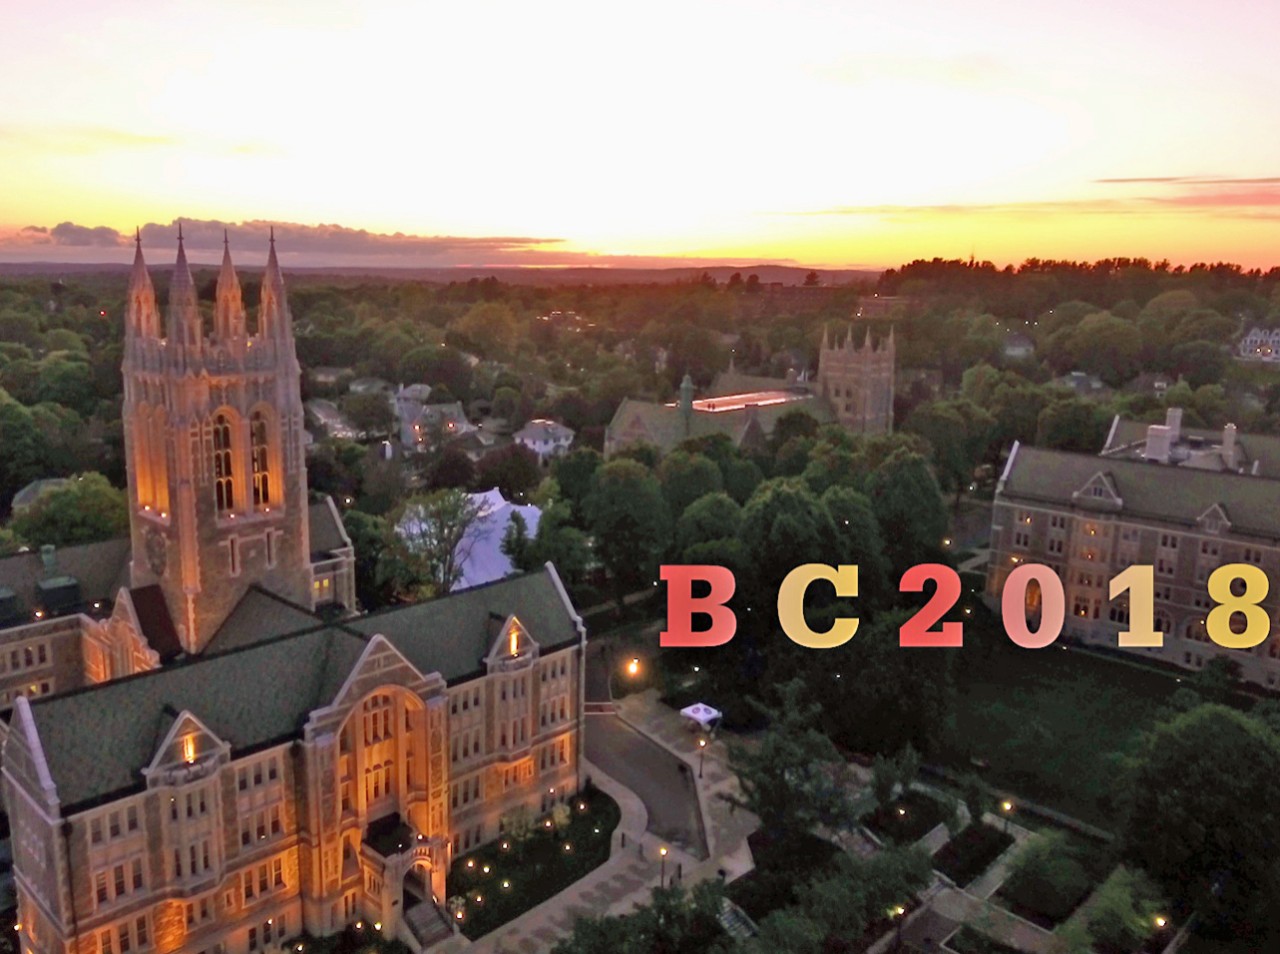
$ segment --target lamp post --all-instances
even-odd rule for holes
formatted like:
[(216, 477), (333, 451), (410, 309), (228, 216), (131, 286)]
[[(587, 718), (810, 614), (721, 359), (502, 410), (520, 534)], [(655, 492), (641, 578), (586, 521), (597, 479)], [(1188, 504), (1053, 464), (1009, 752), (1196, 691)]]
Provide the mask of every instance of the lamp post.
[(1001, 804), (1001, 809), (1004, 819), (1004, 830), (1006, 834), (1008, 834), (1009, 828), (1009, 819), (1014, 807), (1013, 803), (1008, 800), (1004, 800)]
[(699, 738), (699, 771), (698, 776), (700, 780), (703, 777), (703, 773), (705, 754), (707, 742), (706, 738)]
[(901, 905), (897, 905), (890, 911), (896, 921), (895, 942), (895, 950), (901, 949), (902, 943), (902, 930), (905, 919), (905, 908)]
[(660, 887), (665, 887), (665, 860), (669, 850), (664, 846), (659, 848), (661, 866), (660, 881)]

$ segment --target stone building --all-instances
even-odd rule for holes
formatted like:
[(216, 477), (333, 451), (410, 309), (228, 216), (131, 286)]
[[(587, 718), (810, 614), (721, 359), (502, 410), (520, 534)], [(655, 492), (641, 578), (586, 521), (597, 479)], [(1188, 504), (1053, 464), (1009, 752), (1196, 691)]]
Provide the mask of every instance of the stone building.
[(355, 618), (352, 549), (331, 500), (309, 504), (302, 460), (299, 378), (284, 287), (272, 242), (256, 328), (248, 328), (229, 254), (224, 253), (211, 334), (205, 333), (181, 241), (164, 324), (139, 250), (126, 315), (125, 400), (132, 538), (0, 559), (0, 700), (8, 707), (0, 785), (10, 822), (23, 954), (242, 954), (279, 949), (302, 934), (329, 935), (358, 920), (418, 950), (451, 932), (440, 910), (451, 859), (497, 837), (512, 813), (540, 814), (579, 791), (585, 630), (552, 567), (427, 603)]
[[(1204, 621), (1213, 604), (1207, 593), (1208, 574), (1225, 563), (1246, 563), (1261, 567), (1273, 581), (1280, 577), (1280, 483), (1273, 477), (1280, 462), (1280, 443), (1273, 438), (1238, 437), (1230, 424), (1215, 439), (1207, 432), (1182, 433), (1180, 411), (1172, 408), (1165, 424), (1146, 426), (1116, 419), (1102, 457), (1014, 445), (996, 491), (986, 592), (988, 601), (998, 608), (1008, 575), (1021, 563), (1049, 565), (1063, 582), (1066, 610), (1063, 638), (1117, 650), (1119, 630), (1129, 628), (1128, 598), (1109, 599), (1109, 580), (1133, 564), (1154, 566), (1154, 627), (1165, 634), (1162, 647), (1126, 650), (1194, 671), (1219, 654), (1241, 663), (1243, 678), (1266, 687), (1280, 686), (1280, 637), (1273, 634), (1280, 611), (1276, 587), (1262, 603), (1273, 621), (1272, 636), (1251, 650), (1226, 649), (1209, 640)], [(1030, 619), (1039, 613), (1039, 591), (1029, 586), (1024, 607)]]
[(688, 438), (725, 433), (738, 448), (757, 449), (765, 443), (779, 418), (796, 410), (813, 416), (819, 423), (839, 423), (854, 433), (879, 434), (892, 432), (895, 377), (895, 347), (892, 329), (880, 344), (874, 343), (868, 328), (861, 348), (854, 341), (854, 331), (832, 344), (824, 331), (816, 378), (793, 374), (784, 379), (739, 374), (731, 363), (728, 371), (718, 376), (704, 396), (695, 399), (693, 382), (686, 374), (677, 401), (669, 404), (623, 399), (605, 433), (605, 457), (628, 445), (648, 442), (665, 454)]
[(332, 500), (309, 501), (303, 457), (299, 371), (283, 279), (272, 241), (255, 326), (249, 327), (229, 249), (225, 247), (211, 328), (206, 329), (180, 235), (166, 315), (162, 316), (139, 242), (127, 293), (123, 372), (125, 391), (123, 414), (131, 531), (130, 538), (0, 558), (0, 709), (20, 694), (32, 696), (72, 689), (141, 672), (186, 655), (198, 654), (251, 588), (262, 587), (310, 610), (354, 610), (354, 552)]

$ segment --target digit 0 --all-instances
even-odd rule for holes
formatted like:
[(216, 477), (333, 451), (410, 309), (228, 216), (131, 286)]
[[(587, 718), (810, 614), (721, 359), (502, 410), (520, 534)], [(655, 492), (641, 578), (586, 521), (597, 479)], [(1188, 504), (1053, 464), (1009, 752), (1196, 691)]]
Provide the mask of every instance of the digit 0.
[(960, 648), (963, 644), (962, 624), (958, 621), (944, 622), (938, 630), (932, 629), (960, 598), (962, 587), (958, 573), (953, 568), (939, 564), (921, 564), (910, 567), (904, 574), (900, 584), (900, 592), (923, 592), (925, 583), (931, 580), (936, 583), (936, 589), (926, 604), (900, 627), (900, 646), (914, 648)]
[[(1059, 637), (1065, 621), (1065, 596), (1061, 580), (1050, 567), (1040, 564), (1022, 564), (1012, 571), (1006, 581), (1002, 593), (1002, 621), (1007, 634), (1015, 644), (1028, 649), (1039, 649), (1050, 645)], [(1040, 625), (1033, 633), (1027, 625), (1026, 613), (1036, 608), (1040, 613)], [(1034, 593), (1030, 587), (1033, 582), (1038, 586)]]
[[(1207, 615), (1205, 623), (1206, 630), (1212, 641), (1225, 648), (1248, 649), (1260, 644), (1270, 635), (1271, 623), (1268, 612), (1258, 604), (1268, 595), (1269, 583), (1265, 574), (1259, 567), (1248, 564), (1235, 563), (1221, 566), (1210, 574), (1207, 587), (1209, 595), (1217, 604)], [(1241, 613), (1246, 621), (1244, 631), (1240, 633), (1233, 632), (1231, 621), (1235, 613)], [(1232, 590), (1232, 585), (1237, 579), (1244, 583), (1243, 593), (1236, 595)]]

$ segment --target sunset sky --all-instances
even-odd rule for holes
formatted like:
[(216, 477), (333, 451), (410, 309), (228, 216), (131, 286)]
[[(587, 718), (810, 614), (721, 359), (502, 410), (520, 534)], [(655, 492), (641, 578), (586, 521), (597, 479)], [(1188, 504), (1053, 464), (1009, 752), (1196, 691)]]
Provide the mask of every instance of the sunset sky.
[(878, 267), (936, 255), (1017, 263), (1027, 257), (1145, 256), (1182, 262), (1227, 260), (1265, 267), (1280, 263), (1279, 3), (1233, 0), (883, 2), (794, 0), (457, 3), (223, 0), (201, 4), (115, 0), (44, 0), (4, 5), (0, 37), (0, 260), (126, 261), (134, 225), (148, 225), (147, 244), (167, 242), (173, 221), (294, 223), (287, 262), (325, 264), (368, 258), (418, 265), (619, 262), (671, 259)]

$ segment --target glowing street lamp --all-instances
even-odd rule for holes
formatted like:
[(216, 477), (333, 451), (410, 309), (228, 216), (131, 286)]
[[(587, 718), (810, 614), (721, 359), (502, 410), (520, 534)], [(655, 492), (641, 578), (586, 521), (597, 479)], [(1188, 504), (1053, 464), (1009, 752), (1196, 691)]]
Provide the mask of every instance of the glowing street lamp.
[(638, 657), (633, 657), (627, 665), (627, 669), (628, 675), (634, 678), (639, 675), (640, 663)]
[(1004, 800), (1001, 804), (1001, 810), (1004, 817), (1004, 828), (1006, 835), (1008, 832), (1009, 822), (1009, 818), (1014, 808), (1014, 804), (1008, 800)]
[(698, 776), (701, 780), (703, 776), (704, 763), (707, 740), (704, 738), (699, 738), (699, 771)]
[(661, 861), (660, 886), (665, 888), (665, 860), (669, 850), (664, 846), (659, 848), (659, 852)]

